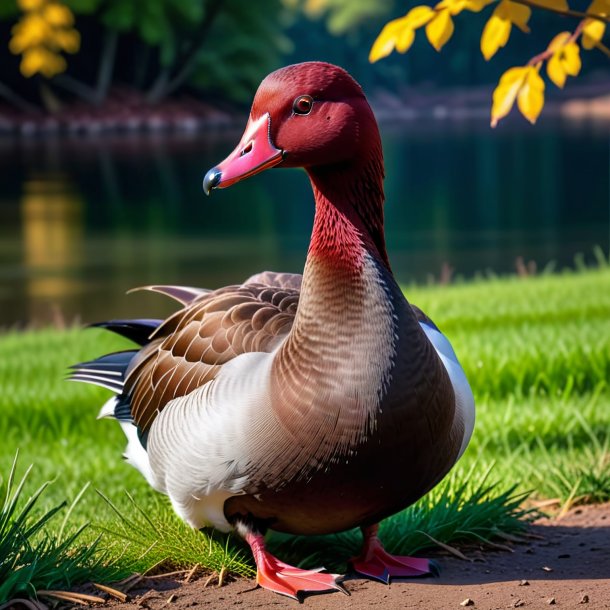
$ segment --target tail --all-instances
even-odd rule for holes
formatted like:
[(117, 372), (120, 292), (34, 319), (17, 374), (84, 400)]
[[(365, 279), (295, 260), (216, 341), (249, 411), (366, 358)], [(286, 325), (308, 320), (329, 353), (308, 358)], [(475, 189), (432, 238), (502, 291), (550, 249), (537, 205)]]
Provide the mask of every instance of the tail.
[[(117, 394), (122, 394), (126, 376), (130, 363), (139, 350), (126, 350), (105, 355), (94, 360), (73, 365), (70, 369), (69, 380), (85, 382), (105, 387)], [(90, 326), (105, 328), (129, 339), (142, 346), (146, 345), (149, 341), (149, 337), (162, 322), (162, 320), (148, 319), (139, 319), (137, 320), (113, 320), (94, 324)]]
[[(140, 350), (134, 349), (108, 354), (93, 360), (70, 366), (69, 380), (94, 384), (108, 389), (116, 394), (103, 405), (97, 418), (109, 417), (117, 419), (129, 441), (123, 457), (141, 472), (152, 486), (156, 486), (150, 467), (146, 450), (146, 435), (134, 424), (130, 404), (130, 396), (123, 390), (131, 363)], [(143, 346), (147, 344), (150, 336), (162, 322), (162, 320), (142, 319), (138, 320), (114, 320), (95, 324), (91, 326), (106, 328)]]
[(122, 394), (127, 371), (132, 360), (139, 350), (127, 350), (106, 355), (94, 360), (74, 365), (70, 368), (69, 380), (90, 383), (104, 387), (112, 391), (116, 394)]

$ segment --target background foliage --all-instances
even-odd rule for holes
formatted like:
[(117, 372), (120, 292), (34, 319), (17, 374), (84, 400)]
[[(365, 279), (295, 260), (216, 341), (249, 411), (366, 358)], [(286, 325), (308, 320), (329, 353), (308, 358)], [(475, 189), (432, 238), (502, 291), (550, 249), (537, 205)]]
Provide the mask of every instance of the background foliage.
[[(54, 110), (64, 100), (83, 99), (89, 104), (102, 104), (113, 89), (125, 89), (136, 92), (152, 105), (178, 93), (188, 93), (204, 99), (248, 102), (260, 79), (269, 71), (287, 63), (316, 59), (338, 63), (350, 71), (368, 91), (387, 90), (400, 94), (405, 87), (416, 85), (421, 88), (490, 85), (498, 80), (498, 74), (534, 55), (567, 24), (560, 16), (539, 10), (534, 10), (528, 25), (535, 35), (527, 36), (515, 26), (509, 44), (498, 50), (491, 65), (480, 53), (480, 38), (489, 16), (486, 12), (472, 13), (460, 21), (442, 57), (420, 36), (415, 39), (411, 52), (404, 57), (396, 54), (373, 66), (368, 63), (367, 53), (388, 19), (408, 11), (416, 2), (393, 0), (260, 0), (255, 3), (232, 0), (160, 0), (153, 2), (142, 0), (22, 0), (0, 0), (0, 96), (23, 109), (44, 106)], [(54, 74), (37, 71), (26, 78), (20, 69), (22, 55), (9, 49), (15, 25), (23, 15), (23, 5), (59, 4), (68, 8), (74, 16), (73, 31), (80, 36), (80, 48), (73, 53), (59, 52), (61, 66)], [(608, 60), (600, 53), (590, 53), (582, 73), (608, 79)]]
[(491, 114), (492, 126), (509, 113), (516, 101), (521, 113), (534, 124), (544, 105), (545, 83), (540, 74), (542, 67), (546, 64), (547, 77), (558, 87), (562, 89), (568, 76), (578, 76), (582, 66), (580, 51), (597, 49), (610, 58), (610, 49), (603, 43), (607, 25), (610, 20), (610, 0), (592, 0), (584, 10), (576, 10), (564, 0), (442, 0), (435, 5), (418, 5), (404, 15), (387, 23), (373, 44), (369, 56), (370, 62), (375, 62), (391, 54), (394, 50), (404, 54), (412, 47), (418, 30), (425, 30), (426, 37), (435, 50), (440, 51), (452, 37), (455, 30), (454, 18), (462, 13), (479, 13), (485, 10), (487, 20), (481, 34), (480, 43), (481, 52), (485, 59), (489, 60), (508, 43), (513, 30), (518, 29), (526, 34), (530, 33), (529, 23), (533, 9), (539, 12), (547, 12), (572, 21), (569, 31), (560, 31), (547, 44), (546, 48), (532, 57), (525, 65), (513, 66), (504, 72), (494, 92)]

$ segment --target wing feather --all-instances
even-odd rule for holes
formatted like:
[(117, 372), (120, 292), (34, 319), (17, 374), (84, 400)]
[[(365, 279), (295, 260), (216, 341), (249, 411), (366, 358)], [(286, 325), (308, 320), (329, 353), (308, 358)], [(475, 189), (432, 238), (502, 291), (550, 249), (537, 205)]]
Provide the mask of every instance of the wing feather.
[[(143, 430), (147, 429), (167, 403), (177, 397), (186, 395), (214, 378), (225, 364), (240, 354), (251, 352), (269, 352), (289, 333), (295, 317), (300, 290), (291, 286), (300, 285), (300, 276), (266, 273), (260, 282), (249, 281), (243, 284), (206, 292), (176, 287), (163, 292), (175, 298), (179, 295), (185, 301), (192, 297), (181, 310), (172, 315), (157, 328), (152, 336), (152, 343), (145, 347), (128, 373), (125, 382), (125, 390), (130, 398), (133, 419)], [(269, 285), (273, 280), (282, 285)]]

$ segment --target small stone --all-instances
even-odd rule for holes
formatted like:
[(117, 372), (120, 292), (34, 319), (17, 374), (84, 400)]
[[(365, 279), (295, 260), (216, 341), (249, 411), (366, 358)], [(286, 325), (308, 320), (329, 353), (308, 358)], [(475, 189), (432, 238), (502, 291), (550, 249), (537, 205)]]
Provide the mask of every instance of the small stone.
[(530, 585), (529, 581), (524, 579), (520, 581), (519, 586), (528, 586)]
[(556, 603), (556, 599), (553, 597), (552, 597), (548, 599), (547, 602), (548, 605), (555, 605)]
[(579, 604), (585, 604), (589, 603), (589, 597), (587, 594), (583, 594), (579, 602)]
[(542, 569), (543, 570), (546, 572), (551, 572), (554, 570), (551, 567), (547, 566), (543, 566)]
[(515, 601), (515, 602), (513, 605), (513, 607), (518, 608), (516, 607), (521, 607), (525, 605), (525, 603), (524, 601), (519, 599), (520, 600)]
[(466, 599), (461, 602), (460, 601), (460, 606), (464, 606), (464, 607), (468, 606), (472, 606), (476, 603), (470, 598), (466, 598)]

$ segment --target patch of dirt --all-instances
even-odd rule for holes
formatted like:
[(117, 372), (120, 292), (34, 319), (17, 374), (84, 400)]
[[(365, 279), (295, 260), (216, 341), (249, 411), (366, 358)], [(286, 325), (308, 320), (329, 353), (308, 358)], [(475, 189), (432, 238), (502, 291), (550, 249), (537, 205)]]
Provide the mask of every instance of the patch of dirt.
[[(442, 570), (440, 578), (413, 579), (395, 582), (390, 585), (348, 576), (343, 584), (351, 595), (347, 597), (339, 592), (305, 597), (304, 606), (313, 609), (362, 610), (372, 608), (443, 610), (467, 607), (483, 610), (514, 608), (543, 609), (549, 607), (589, 610), (610, 609), (610, 504), (575, 508), (561, 519), (541, 519), (531, 527), (531, 543), (514, 545), (513, 552), (500, 551), (470, 554), (474, 561), (468, 562), (448, 556), (438, 558)], [(172, 578), (143, 581), (140, 588), (129, 591), (130, 601), (123, 603), (109, 601), (106, 606), (118, 610), (167, 609), (208, 608), (214, 609), (239, 608), (267, 610), (298, 607), (297, 602), (256, 587), (253, 581), (239, 579), (219, 588), (212, 584), (204, 588), (205, 577), (187, 584)]]

